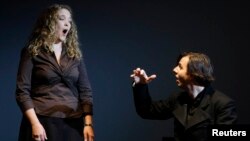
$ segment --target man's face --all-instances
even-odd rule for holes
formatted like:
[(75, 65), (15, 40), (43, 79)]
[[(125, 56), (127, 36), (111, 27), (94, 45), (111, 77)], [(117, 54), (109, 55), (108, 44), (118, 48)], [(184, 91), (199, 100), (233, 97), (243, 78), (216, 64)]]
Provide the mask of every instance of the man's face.
[(185, 88), (183, 89), (187, 88), (188, 85), (191, 84), (191, 77), (188, 73), (188, 69), (187, 71), (188, 68), (187, 68), (189, 60), (189, 56), (185, 56), (183, 57), (182, 57), (178, 63), (178, 64), (173, 70), (174, 74), (175, 74), (177, 86), (181, 87), (179, 88)]

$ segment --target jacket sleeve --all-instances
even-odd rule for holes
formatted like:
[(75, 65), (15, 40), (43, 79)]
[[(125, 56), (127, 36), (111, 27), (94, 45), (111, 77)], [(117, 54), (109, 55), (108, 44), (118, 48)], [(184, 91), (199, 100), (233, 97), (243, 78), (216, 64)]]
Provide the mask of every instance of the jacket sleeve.
[(133, 92), (134, 100), (136, 111), (138, 115), (145, 119), (149, 119), (162, 120), (170, 118), (173, 116), (172, 113), (172, 109), (171, 98), (169, 97), (168, 99), (164, 100), (156, 101), (152, 101), (151, 97), (149, 94), (148, 85), (144, 84), (135, 84), (133, 88)]
[(83, 59), (80, 60), (79, 71), (79, 75), (77, 87), (79, 94), (80, 99), (84, 114), (85, 115), (93, 115), (93, 105), (92, 90), (88, 77), (86, 68)]
[(28, 48), (23, 48), (21, 52), (20, 60), (18, 70), (16, 84), (16, 99), (17, 103), (23, 112), (31, 108), (35, 108), (34, 107), (31, 97), (30, 98), (31, 84), (32, 69), (33, 67), (32, 58), (30, 54), (29, 53)]

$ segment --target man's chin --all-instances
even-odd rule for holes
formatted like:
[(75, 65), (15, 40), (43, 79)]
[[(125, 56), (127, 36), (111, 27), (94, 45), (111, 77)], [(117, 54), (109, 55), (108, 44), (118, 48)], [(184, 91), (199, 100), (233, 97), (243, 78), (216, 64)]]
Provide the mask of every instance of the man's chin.
[(181, 85), (180, 81), (176, 80), (176, 84), (179, 88)]
[(178, 87), (183, 89), (184, 87), (181, 83), (177, 83), (177, 85)]

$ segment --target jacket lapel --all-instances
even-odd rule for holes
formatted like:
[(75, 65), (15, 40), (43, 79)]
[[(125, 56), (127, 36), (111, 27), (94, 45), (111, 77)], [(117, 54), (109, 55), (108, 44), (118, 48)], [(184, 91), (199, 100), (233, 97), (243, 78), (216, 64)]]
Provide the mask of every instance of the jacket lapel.
[(60, 69), (63, 71), (61, 72), (65, 72), (68, 67), (69, 60), (67, 55), (66, 48), (67, 47), (63, 46), (61, 56), (60, 60), (61, 59), (60, 63), (61, 61)]
[(186, 116), (187, 118), (187, 104), (182, 104), (178, 103), (176, 108), (173, 112), (174, 115), (177, 120), (185, 127), (187, 126), (187, 122), (186, 122), (187, 120)]
[(206, 120), (211, 119), (210, 115), (209, 114), (206, 109), (209, 107), (209, 95), (205, 94), (202, 100), (200, 105), (194, 110), (196, 110), (193, 114), (192, 116), (191, 114), (189, 119), (191, 120), (188, 120), (188, 125), (187, 123), (186, 129), (187, 129), (193, 126)]
[[(209, 115), (209, 111), (208, 111), (210, 103), (210, 96), (214, 91), (210, 86), (205, 89), (205, 91), (204, 96), (201, 101), (199, 105), (195, 108), (193, 113), (188, 115), (188, 108), (186, 102), (182, 102), (184, 100), (180, 100), (181, 102), (177, 103), (176, 108), (173, 112), (173, 113), (175, 117), (185, 128), (185, 129), (189, 129), (189, 128), (198, 124), (204, 121), (213, 118)], [(180, 95), (184, 95), (187, 93), (183, 93)]]

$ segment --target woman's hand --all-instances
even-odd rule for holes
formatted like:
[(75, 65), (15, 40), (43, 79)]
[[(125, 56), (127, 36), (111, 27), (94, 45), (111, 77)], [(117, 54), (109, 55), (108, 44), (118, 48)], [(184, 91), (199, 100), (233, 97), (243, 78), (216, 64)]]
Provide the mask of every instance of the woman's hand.
[(44, 127), (43, 127), (38, 119), (38, 118), (34, 110), (34, 108), (32, 108), (27, 110), (26, 109), (25, 114), (27, 118), (30, 122), (32, 129), (32, 138), (36, 141), (43, 141), (47, 140), (47, 137)]
[(94, 141), (94, 134), (93, 127), (91, 126), (84, 126), (83, 135), (84, 133), (84, 141)]
[(32, 125), (32, 138), (36, 141), (43, 141), (47, 140), (47, 136), (45, 130), (41, 124), (39, 123)]

